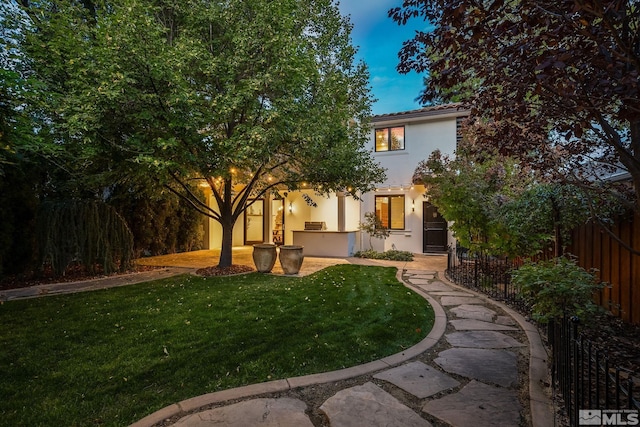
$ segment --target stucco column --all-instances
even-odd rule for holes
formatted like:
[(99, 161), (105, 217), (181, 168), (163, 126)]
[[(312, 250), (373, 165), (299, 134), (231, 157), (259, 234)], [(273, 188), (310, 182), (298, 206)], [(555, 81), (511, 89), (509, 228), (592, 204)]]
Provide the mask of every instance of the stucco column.
[(346, 203), (345, 199), (346, 197), (344, 192), (338, 192), (337, 195), (338, 222), (338, 231), (344, 232), (346, 228), (345, 226), (346, 218)]

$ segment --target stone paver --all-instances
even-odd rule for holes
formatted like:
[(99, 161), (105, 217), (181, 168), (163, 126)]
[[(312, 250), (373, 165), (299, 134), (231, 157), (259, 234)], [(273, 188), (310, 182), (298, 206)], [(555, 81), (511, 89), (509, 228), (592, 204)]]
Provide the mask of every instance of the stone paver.
[(517, 384), (517, 361), (515, 353), (505, 350), (462, 348), (452, 348), (439, 353), (434, 362), (444, 369), (447, 372), (457, 374), (469, 378), (500, 385), (506, 387)]
[(342, 390), (323, 403), (320, 409), (328, 418), (331, 427), (390, 427), (397, 426), (428, 427), (432, 425), (408, 407), (402, 404), (394, 397), (371, 382), (361, 385)]
[(509, 331), (513, 331), (517, 330), (517, 328), (509, 326), (497, 324), (495, 323), (472, 319), (459, 319), (455, 320), (450, 320), (449, 323), (454, 326), (456, 330), (494, 330)]
[(457, 307), (451, 309), (450, 311), (460, 318), (474, 319), (488, 322), (492, 322), (497, 313), (496, 311), (482, 305), (463, 304)]
[(437, 292), (429, 292), (434, 296), (456, 296), (469, 297), (473, 297), (473, 295), (469, 293), (461, 291), (439, 291)]
[(445, 335), (448, 342), (455, 347), (480, 348), (493, 349), (502, 348), (520, 347), (526, 345), (519, 342), (512, 337), (496, 331), (465, 331), (463, 332), (456, 332)]
[(520, 415), (521, 407), (515, 391), (500, 388), (475, 381), (472, 381), (459, 392), (439, 399), (428, 402), (423, 406), (423, 411), (428, 413), (456, 427), (512, 427), (520, 425)]
[(433, 281), (435, 278), (435, 273), (431, 273), (433, 274), (423, 274), (407, 275), (410, 280), (426, 280)]
[(460, 386), (459, 382), (447, 375), (421, 362), (417, 361), (402, 365), (396, 368), (390, 369), (375, 375), (374, 378), (384, 380), (393, 384), (419, 398), (425, 398), (445, 390), (451, 389)]
[(508, 316), (498, 316), (495, 321), (495, 323), (502, 325), (512, 326), (516, 326), (516, 321), (512, 318)]
[(172, 426), (177, 427), (208, 427), (217, 425), (227, 427), (242, 427), (253, 426), (276, 427), (289, 426), (314, 427), (306, 413), (307, 405), (298, 399), (284, 398), (277, 399), (253, 399), (226, 406), (196, 413), (182, 418)]
[(441, 282), (437, 281), (419, 281), (411, 279), (411, 283), (418, 286), (422, 289), (428, 292), (441, 291), (452, 291), (453, 289), (449, 286)]
[(422, 286), (426, 286), (430, 285), (433, 281), (430, 279), (424, 279), (412, 278), (408, 280), (410, 280), (412, 284), (422, 287)]
[(445, 296), (441, 297), (441, 305), (446, 306), (458, 305), (469, 304), (481, 304), (484, 302), (480, 298), (472, 297)]
[(426, 278), (425, 277), (433, 279), (437, 274), (437, 271), (431, 271), (412, 269), (407, 269), (405, 272), (406, 275), (411, 276), (422, 278)]

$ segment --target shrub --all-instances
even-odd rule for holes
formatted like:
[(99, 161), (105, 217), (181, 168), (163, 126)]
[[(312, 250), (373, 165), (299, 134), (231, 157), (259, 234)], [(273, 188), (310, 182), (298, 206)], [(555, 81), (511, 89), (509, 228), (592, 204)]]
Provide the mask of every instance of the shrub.
[(604, 286), (594, 274), (594, 270), (587, 271), (577, 265), (575, 258), (560, 257), (549, 261), (542, 261), (537, 263), (529, 262), (512, 273), (512, 283), (518, 288), (526, 302), (531, 306), (533, 318), (543, 323), (566, 316), (575, 316), (583, 320), (587, 320), (590, 314), (594, 313), (601, 308), (593, 301), (594, 293)]
[(380, 259), (396, 261), (413, 261), (413, 253), (406, 251), (390, 250), (383, 252), (378, 252), (372, 249), (364, 251), (360, 251), (354, 254), (354, 257), (366, 258), (371, 259)]
[[(204, 236), (204, 216), (183, 202), (175, 195), (164, 193), (157, 189), (151, 188), (141, 188), (136, 191), (126, 187), (115, 187), (108, 202), (117, 209), (126, 221), (133, 234), (135, 256), (160, 255), (170, 253), (189, 251), (201, 249)], [(203, 196), (199, 188), (194, 187), (190, 190)]]
[(376, 216), (375, 212), (368, 212), (364, 214), (365, 218), (365, 221), (360, 223), (358, 228), (365, 232), (369, 235), (370, 251), (373, 251), (372, 238), (385, 239), (389, 236), (390, 232), (386, 227), (384, 227), (380, 219)]
[(50, 265), (55, 275), (63, 275), (70, 263), (78, 263), (94, 274), (98, 265), (108, 274), (117, 270), (124, 271), (131, 267), (133, 256), (133, 237), (126, 223), (113, 207), (98, 201), (79, 201), (70, 200), (57, 202), (46, 202), (41, 205), (38, 217), (38, 240), (41, 266)]

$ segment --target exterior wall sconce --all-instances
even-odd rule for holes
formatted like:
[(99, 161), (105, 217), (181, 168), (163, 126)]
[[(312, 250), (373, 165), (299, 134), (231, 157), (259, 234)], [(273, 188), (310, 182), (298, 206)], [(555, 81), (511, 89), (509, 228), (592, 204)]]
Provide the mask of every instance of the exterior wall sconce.
[(292, 213), (292, 204), (290, 201), (288, 209), (289, 213)]

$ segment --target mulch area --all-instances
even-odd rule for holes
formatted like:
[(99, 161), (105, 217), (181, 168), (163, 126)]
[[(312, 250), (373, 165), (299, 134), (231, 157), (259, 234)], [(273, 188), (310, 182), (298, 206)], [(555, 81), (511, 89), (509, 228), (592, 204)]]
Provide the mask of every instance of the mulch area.
[(22, 274), (6, 276), (0, 279), (0, 290), (16, 289), (45, 284), (58, 283), (65, 283), (130, 274), (139, 272), (150, 271), (163, 268), (155, 266), (135, 266), (122, 272), (117, 272), (105, 275), (101, 268), (96, 268), (94, 272), (89, 272), (83, 265), (73, 265), (68, 267), (63, 276), (56, 276), (50, 268), (46, 268), (42, 271), (32, 271)]
[[(154, 270), (164, 268), (160, 266), (145, 266), (139, 265), (123, 272), (118, 272), (107, 275), (102, 272), (100, 268), (97, 268), (95, 273), (88, 272), (87, 269), (79, 265), (75, 265), (69, 267), (62, 276), (55, 276), (50, 268), (47, 268), (42, 271), (32, 271), (24, 274), (8, 276), (0, 279), (0, 290), (16, 289), (34, 286), (43, 284), (60, 283), (64, 283), (116, 276)], [(196, 274), (206, 277), (223, 276), (247, 273), (255, 271), (255, 269), (249, 266), (235, 264), (228, 267), (223, 267), (215, 266), (198, 269)]]
[(251, 267), (243, 265), (238, 265), (234, 264), (228, 267), (222, 267), (216, 266), (203, 268), (196, 270), (196, 274), (206, 277), (223, 276), (241, 274), (255, 271), (255, 269)]
[(580, 329), (583, 337), (592, 342), (594, 348), (606, 349), (607, 356), (614, 366), (634, 372), (634, 376), (640, 379), (640, 325), (632, 325), (624, 322), (620, 319), (610, 314), (606, 313), (597, 316), (592, 322)]

